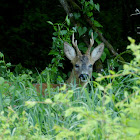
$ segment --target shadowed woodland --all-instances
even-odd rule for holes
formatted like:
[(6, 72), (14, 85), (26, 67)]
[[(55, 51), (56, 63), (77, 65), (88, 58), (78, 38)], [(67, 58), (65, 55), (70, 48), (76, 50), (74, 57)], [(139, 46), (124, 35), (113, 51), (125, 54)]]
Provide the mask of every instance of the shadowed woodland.
[[(52, 48), (52, 44), (53, 40), (52, 39), (54, 30), (52, 26), (46, 22), (50, 21), (54, 23), (63, 23), (67, 14), (62, 6), (59, 1), (53, 1), (55, 0), (48, 1), (44, 0), (40, 1), (39, 0), (31, 1), (32, 0), (26, 1), (20, 0), (10, 1), (1, 0), (0, 5), (1, 14), (0, 17), (0, 46), (1, 52), (5, 54), (5, 58), (6, 62), (11, 62), (13, 65), (12, 69), (14, 69), (16, 65), (20, 63), (23, 67), (31, 69), (36, 72), (35, 67), (39, 71), (44, 70), (47, 65), (52, 61), (53, 56), (48, 54)], [(99, 1), (93, 1), (98, 2), (100, 6), (100, 12), (93, 10), (93, 17), (104, 27), (100, 28), (96, 27), (99, 31), (101, 31), (104, 38), (111, 44), (115, 51), (115, 53), (121, 53), (125, 50), (128, 43), (127, 37), (130, 36), (138, 42), (140, 37), (139, 33), (137, 28), (140, 24), (138, 20), (140, 15), (129, 16), (135, 13), (136, 8), (140, 8), (140, 3), (138, 0), (130, 1), (120, 0), (122, 1), (110, 1), (106, 2), (105, 0)], [(80, 24), (77, 26), (84, 26), (90, 29), (92, 25), (89, 25), (85, 20), (83, 16), (82, 18), (72, 22), (70, 26), (72, 27), (76, 24)], [(72, 13), (82, 13), (76, 6), (72, 5), (72, 1), (68, 1), (69, 7)], [(125, 61), (130, 60), (129, 55), (126, 54), (122, 56)], [(111, 53), (107, 55), (107, 59), (113, 58), (116, 55)], [(82, 7), (79, 1), (74, 1), (80, 9)], [(66, 70), (70, 68), (64, 63), (68, 61), (63, 61)], [(98, 39), (102, 41), (100, 37)]]

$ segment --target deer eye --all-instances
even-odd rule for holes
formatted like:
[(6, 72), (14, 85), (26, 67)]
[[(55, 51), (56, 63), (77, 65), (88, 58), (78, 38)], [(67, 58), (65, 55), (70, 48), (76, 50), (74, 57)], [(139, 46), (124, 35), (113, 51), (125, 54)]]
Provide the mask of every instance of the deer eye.
[(89, 68), (92, 68), (92, 64), (91, 65), (90, 63)]
[(75, 64), (75, 68), (79, 68), (79, 65), (77, 64)]

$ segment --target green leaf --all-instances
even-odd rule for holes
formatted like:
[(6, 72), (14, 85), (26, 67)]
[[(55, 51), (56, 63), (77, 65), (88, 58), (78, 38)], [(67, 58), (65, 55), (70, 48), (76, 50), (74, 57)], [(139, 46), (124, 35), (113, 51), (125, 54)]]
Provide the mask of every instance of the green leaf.
[(57, 73), (58, 69), (55, 67), (54, 66), (51, 70), (55, 73)]
[(75, 19), (79, 19), (81, 16), (81, 14), (79, 13), (74, 13), (74, 15)]
[(54, 30), (57, 31), (58, 31), (58, 30), (57, 26), (53, 26)]
[(115, 75), (115, 71), (109, 70), (110, 74)]
[(2, 58), (4, 56), (3, 53), (0, 52), (0, 57)]
[(70, 19), (69, 19), (67, 14), (65, 21), (66, 20), (67, 25), (70, 26)]
[(44, 102), (47, 104), (52, 104), (53, 103), (51, 99), (46, 99)]
[(114, 67), (119, 67), (121, 65), (116, 61), (114, 61)]
[(79, 37), (84, 34), (87, 30), (87, 28), (85, 27), (81, 28), (83, 27), (79, 27), (78, 29)]
[(128, 126), (135, 128), (138, 128), (140, 131), (140, 127), (139, 123), (140, 125), (140, 120), (129, 120), (128, 122)]
[(7, 63), (6, 66), (9, 67), (11, 66), (11, 63)]
[(98, 77), (97, 76), (96, 81), (101, 81), (105, 78), (103, 77)]
[(58, 90), (62, 91), (66, 90), (66, 84), (64, 84), (63, 87), (62, 87)]
[(54, 36), (58, 36), (58, 32), (54, 32), (53, 34)]
[[(57, 81), (61, 83), (65, 82), (64, 81), (61, 76), (58, 76)], [(62, 66), (61, 64), (61, 66), (59, 65), (61, 68)]]
[(87, 15), (88, 17), (92, 17), (93, 15), (93, 13), (92, 12), (88, 12)]
[(35, 106), (36, 104), (36, 102), (34, 101), (26, 101), (25, 103), (25, 107), (26, 106), (29, 108), (31, 108)]
[(110, 56), (110, 52), (109, 52), (108, 48), (104, 48), (104, 53), (105, 51), (106, 55)]
[(106, 105), (111, 101), (111, 97), (110, 97), (106, 95), (105, 98), (104, 105)]
[(97, 27), (103, 27), (98, 21), (94, 20), (94, 25)]
[(128, 39), (133, 45), (135, 42), (135, 40), (130, 37), (128, 37)]
[(98, 77), (98, 73), (94, 72), (92, 74), (94, 78), (97, 78)]
[(0, 85), (4, 83), (4, 81), (5, 81), (3, 77), (0, 77)]
[(100, 11), (100, 6), (97, 2), (97, 4), (95, 4), (95, 9), (99, 11)]
[(89, 2), (93, 7), (94, 5), (94, 4), (93, 0), (90, 0)]
[(140, 130), (136, 128), (131, 127), (127, 127), (126, 130), (126, 132), (130, 135), (134, 135), (132, 136), (139, 134), (140, 132)]
[(61, 29), (60, 34), (63, 35), (67, 34), (67, 30), (62, 30)]
[(97, 85), (99, 89), (99, 90), (104, 91), (104, 87), (99, 84)]
[(107, 53), (103, 52), (101, 58), (101, 59), (103, 63), (106, 58), (106, 54)]
[(52, 25), (54, 24), (50, 21), (47, 21), (47, 23), (51, 24)]

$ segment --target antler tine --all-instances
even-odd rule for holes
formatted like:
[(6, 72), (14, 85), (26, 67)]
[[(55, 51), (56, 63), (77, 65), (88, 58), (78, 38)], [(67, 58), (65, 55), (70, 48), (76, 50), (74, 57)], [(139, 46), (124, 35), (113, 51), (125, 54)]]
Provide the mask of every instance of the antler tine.
[(74, 34), (73, 32), (72, 39), (72, 43), (75, 48), (77, 52), (77, 55), (82, 55), (80, 50), (79, 49), (77, 44), (77, 40), (74, 41)]
[(91, 47), (92, 47), (94, 43), (93, 32), (91, 32), (90, 44), (86, 53), (86, 54), (90, 54)]

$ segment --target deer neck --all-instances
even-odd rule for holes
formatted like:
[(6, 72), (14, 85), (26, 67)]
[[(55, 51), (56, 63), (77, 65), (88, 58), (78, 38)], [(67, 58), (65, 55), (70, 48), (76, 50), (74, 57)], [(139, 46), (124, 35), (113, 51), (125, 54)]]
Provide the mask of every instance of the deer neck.
[(76, 84), (78, 86), (82, 86), (82, 87), (88, 84), (86, 83), (88, 82), (81, 82), (78, 77), (74, 76), (77, 75), (73, 72), (75, 71), (73, 69), (70, 75), (70, 76), (66, 82), (68, 84)]

